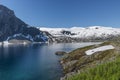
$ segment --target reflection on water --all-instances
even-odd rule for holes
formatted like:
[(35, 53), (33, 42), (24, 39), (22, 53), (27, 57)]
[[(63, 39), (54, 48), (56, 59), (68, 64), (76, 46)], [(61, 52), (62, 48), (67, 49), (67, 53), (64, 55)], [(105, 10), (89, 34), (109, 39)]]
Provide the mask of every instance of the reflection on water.
[(60, 76), (62, 76), (62, 71), (61, 67), (59, 63), (59, 57), (54, 54), (56, 51), (60, 51), (63, 50), (68, 52), (72, 50), (80, 47), (84, 47), (85, 46), (95, 44), (93, 43), (67, 43), (63, 44), (40, 44), (22, 45), (1, 45), (0, 48), (0, 80), (59, 80)]

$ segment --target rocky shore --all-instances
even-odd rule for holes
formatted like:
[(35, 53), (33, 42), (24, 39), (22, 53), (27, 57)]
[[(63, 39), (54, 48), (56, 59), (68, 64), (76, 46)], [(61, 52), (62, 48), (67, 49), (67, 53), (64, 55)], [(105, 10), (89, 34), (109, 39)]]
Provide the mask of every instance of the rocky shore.
[[(109, 62), (114, 61), (117, 56), (120, 55), (120, 53), (117, 51), (120, 50), (119, 47), (115, 46), (117, 45), (117, 43), (111, 42), (103, 42), (105, 43), (89, 46), (85, 47), (74, 50), (71, 52), (67, 54), (60, 60), (60, 64), (62, 65), (64, 74), (66, 75), (59, 80), (66, 80), (70, 77), (77, 74), (85, 71), (91, 68), (93, 68), (101, 64), (103, 64)], [(85, 51), (96, 48), (103, 46), (107, 46), (105, 45), (111, 45), (115, 47), (114, 49), (110, 49), (108, 50), (95, 52), (94, 54), (88, 55), (85, 53)]]

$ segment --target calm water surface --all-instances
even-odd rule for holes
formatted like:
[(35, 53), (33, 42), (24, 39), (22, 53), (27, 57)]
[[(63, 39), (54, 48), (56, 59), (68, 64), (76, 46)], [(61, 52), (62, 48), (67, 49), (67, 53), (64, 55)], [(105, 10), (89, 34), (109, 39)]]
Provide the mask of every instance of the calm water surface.
[(1, 45), (0, 48), (0, 80), (59, 80), (60, 77), (63, 76), (62, 73), (62, 69), (59, 63), (59, 57), (54, 54), (57, 51), (65, 51), (70, 52), (70, 51), (80, 47), (83, 47), (89, 45), (96, 44), (98, 43), (63, 43), (59, 44), (41, 44), (23, 45)]

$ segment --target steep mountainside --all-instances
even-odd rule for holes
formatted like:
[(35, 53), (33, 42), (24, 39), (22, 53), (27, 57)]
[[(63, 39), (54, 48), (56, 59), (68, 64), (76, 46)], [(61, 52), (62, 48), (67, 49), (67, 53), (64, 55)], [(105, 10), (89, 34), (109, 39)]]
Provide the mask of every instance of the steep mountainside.
[(34, 27), (30, 27), (30, 25), (28, 28), (28, 25), (18, 18), (16, 17), (13, 11), (2, 5), (0, 5), (0, 41), (2, 41), (9, 40), (14, 38), (15, 39), (27, 39), (31, 41), (38, 41), (42, 42), (47, 40), (47, 39), (40, 30)]
[(53, 39), (57, 41), (58, 39), (60, 42), (65, 40), (69, 42), (79, 41), (83, 41), (98, 40), (108, 40), (113, 38), (119, 35), (120, 35), (120, 28), (105, 27), (97, 26), (93, 26), (91, 27), (83, 28), (79, 27), (65, 28), (43, 28), (45, 27), (38, 28), (42, 31), (46, 31), (50, 33), (50, 34), (56, 38)]

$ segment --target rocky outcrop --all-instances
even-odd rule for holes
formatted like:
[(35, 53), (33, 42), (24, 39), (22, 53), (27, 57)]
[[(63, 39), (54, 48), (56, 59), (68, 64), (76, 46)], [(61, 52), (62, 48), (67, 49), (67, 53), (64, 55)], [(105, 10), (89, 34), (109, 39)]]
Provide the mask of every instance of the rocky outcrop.
[(27, 29), (27, 24), (26, 24), (15, 16), (14, 12), (6, 7), (2, 5), (0, 5), (0, 41), (3, 41), (7, 39), (8, 37), (13, 35), (16, 34), (23, 32), (24, 32), (25, 29)]
[(57, 51), (55, 54), (59, 56), (62, 56), (66, 54), (66, 52), (62, 51)]
[(0, 5), (0, 41), (3, 41), (11, 39), (14, 37), (15, 39), (15, 36), (13, 35), (19, 34), (24, 35), (21, 37), (25, 36), (23, 37), (26, 38), (30, 40), (30, 38), (28, 37), (24, 37), (26, 36), (30, 36), (31, 37), (33, 41), (42, 42), (47, 41), (47, 39), (43, 34), (43, 32), (42, 32), (38, 29), (37, 28), (28, 26), (29, 25), (25, 23), (21, 20), (15, 16), (14, 11), (9, 9), (6, 7), (2, 5)]
[(55, 37), (50, 34), (50, 33), (46, 31), (42, 31), (43, 33), (47, 38), (49, 43), (51, 43), (55, 42)]

